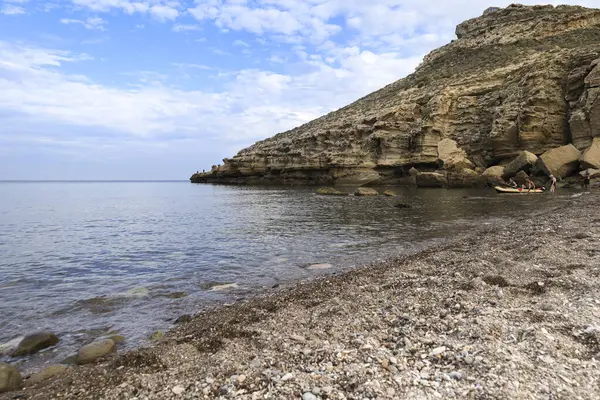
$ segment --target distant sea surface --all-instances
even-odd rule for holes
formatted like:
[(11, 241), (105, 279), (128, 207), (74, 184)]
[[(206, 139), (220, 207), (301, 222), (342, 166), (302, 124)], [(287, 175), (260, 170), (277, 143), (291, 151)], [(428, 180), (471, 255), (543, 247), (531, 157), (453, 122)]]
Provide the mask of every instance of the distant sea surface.
[[(51, 330), (62, 338), (59, 346), (35, 357), (42, 362), (59, 361), (71, 354), (80, 346), (98, 337), (117, 331), (126, 337), (128, 348), (144, 343), (154, 331), (168, 329), (177, 317), (216, 303), (248, 297), (260, 289), (322, 274), (345, 270), (377, 260), (410, 253), (442, 243), (456, 235), (569, 201), (575, 192), (524, 196), (496, 195), (493, 190), (476, 190), (398, 189), (403, 202), (413, 205), (412, 209), (393, 208), (398, 199), (383, 197), (329, 197), (314, 195), (315, 188), (276, 188), (197, 185), (186, 182), (0, 182), (0, 344), (35, 331)], [(331, 264), (329, 269), (310, 268), (315, 264)], [(213, 290), (229, 283), (228, 290)]]

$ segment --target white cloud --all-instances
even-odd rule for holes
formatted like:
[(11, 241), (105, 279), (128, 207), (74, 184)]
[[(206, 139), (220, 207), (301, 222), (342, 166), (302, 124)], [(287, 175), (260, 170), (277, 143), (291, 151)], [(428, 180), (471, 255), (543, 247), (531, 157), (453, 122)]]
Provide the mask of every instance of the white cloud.
[(150, 7), (149, 11), (151, 15), (155, 17), (157, 20), (162, 21), (172, 20), (176, 19), (179, 14), (177, 9), (173, 7), (164, 5), (155, 5)]
[(198, 31), (202, 29), (199, 25), (185, 24), (175, 24), (171, 29), (175, 32), (181, 32)]
[(6, 4), (0, 8), (0, 14), (9, 15), (16, 15), (25, 14), (26, 12), (24, 8), (22, 7), (9, 4)]
[(112, 10), (120, 10), (127, 14), (136, 14), (134, 13), (148, 14), (160, 22), (175, 20), (180, 14), (179, 9), (181, 5), (179, 1), (169, 0), (136, 0), (132, 1), (128, 0), (69, 0), (76, 6), (90, 9), (97, 12), (108, 12)]
[(103, 26), (107, 24), (107, 22), (101, 18), (97, 17), (91, 17), (84, 20), (72, 19), (62, 19), (59, 21), (63, 24), (79, 24), (90, 30), (98, 30), (102, 31), (106, 28)]

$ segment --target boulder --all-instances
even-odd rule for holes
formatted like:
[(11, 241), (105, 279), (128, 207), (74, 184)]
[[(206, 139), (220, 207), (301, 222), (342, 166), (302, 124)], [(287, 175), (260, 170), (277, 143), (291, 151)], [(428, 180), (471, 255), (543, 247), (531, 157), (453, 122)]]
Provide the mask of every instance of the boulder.
[(346, 194), (334, 188), (328, 187), (323, 187), (318, 189), (317, 189), (316, 193), (320, 195), (339, 196), (345, 196)]
[(416, 181), (417, 187), (447, 187), (448, 181), (446, 173), (434, 172), (424, 172), (416, 176)]
[(413, 167), (408, 171), (410, 176), (415, 177), (419, 175), (421, 173), (414, 167)]
[(600, 169), (600, 137), (595, 137), (593, 140), (592, 145), (584, 151), (581, 160), (581, 168), (587, 168)]
[(519, 185), (525, 185), (527, 184), (527, 180), (529, 177), (529, 175), (523, 171), (519, 171), (513, 178), (514, 181)]
[(600, 169), (595, 169), (589, 168), (591, 169), (584, 170), (580, 172), (581, 177), (585, 177), (586, 175), (591, 179), (595, 179), (600, 178)]
[(438, 144), (438, 158), (442, 163), (442, 167), (446, 170), (456, 170), (460, 171), (464, 169), (472, 169), (476, 166), (471, 161), (467, 159), (467, 155), (465, 151), (457, 146), (457, 143), (451, 139), (442, 139)]
[(551, 174), (558, 178), (563, 178), (571, 175), (577, 171), (581, 154), (576, 147), (571, 144), (568, 145), (552, 149), (542, 154), (539, 158), (535, 169), (548, 175)]
[(493, 166), (485, 170), (482, 175), (486, 181), (488, 186), (496, 186), (502, 184), (503, 182), (502, 176), (504, 171), (504, 166), (496, 165), (498, 166)]
[(379, 194), (377, 191), (371, 188), (364, 188), (363, 187), (356, 189), (356, 191), (354, 193), (355, 196), (378, 196)]
[(103, 339), (86, 345), (81, 348), (78, 353), (76, 361), (78, 365), (88, 364), (94, 362), (99, 359), (111, 353), (115, 350), (115, 342), (110, 339)]
[(361, 171), (346, 173), (338, 177), (336, 177), (335, 182), (336, 185), (365, 185), (372, 184), (381, 180), (381, 176), (375, 171), (372, 170), (368, 171)]
[(69, 367), (66, 365), (58, 364), (56, 365), (51, 365), (36, 373), (30, 376), (25, 382), (25, 386), (33, 385), (40, 382), (51, 378), (61, 374), (65, 372)]
[(448, 173), (447, 177), (448, 183), (448, 187), (453, 188), (460, 188), (483, 187), (486, 181), (484, 177), (471, 169), (465, 168), (460, 171), (452, 171)]
[(21, 385), (21, 376), (19, 372), (15, 368), (9, 364), (5, 363), (0, 363), (0, 393), (8, 392), (19, 389)]
[(383, 192), (383, 195), (386, 196), (391, 197), (395, 197), (397, 195), (394, 191), (390, 190), (387, 190)]
[(507, 180), (513, 177), (520, 171), (524, 171), (528, 174), (536, 164), (538, 157), (534, 154), (527, 151), (522, 151), (519, 155), (508, 164), (504, 168), (502, 176), (503, 180)]
[(20, 356), (29, 355), (36, 353), (46, 348), (56, 345), (59, 341), (58, 337), (54, 334), (50, 332), (40, 332), (30, 335), (26, 336), (19, 344), (15, 350), (12, 354), (12, 357), (16, 357)]
[(24, 338), (25, 337), (18, 337), (0, 345), (0, 356), (8, 355), (12, 354)]
[(175, 324), (179, 324), (186, 323), (190, 322), (192, 320), (192, 316), (188, 314), (183, 314), (185, 315), (182, 315), (175, 320)]

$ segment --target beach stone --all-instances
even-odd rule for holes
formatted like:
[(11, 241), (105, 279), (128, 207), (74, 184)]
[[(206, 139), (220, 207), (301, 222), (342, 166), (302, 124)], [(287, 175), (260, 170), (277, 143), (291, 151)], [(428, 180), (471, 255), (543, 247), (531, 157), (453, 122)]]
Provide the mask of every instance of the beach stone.
[(370, 188), (366, 188), (360, 187), (362, 188), (357, 188), (354, 193), (355, 196), (377, 196), (380, 194), (374, 189)]
[(552, 174), (558, 178), (564, 178), (571, 175), (577, 171), (581, 154), (572, 144), (552, 149), (542, 154), (538, 160), (537, 165), (537, 169), (549, 175)]
[(347, 194), (331, 187), (323, 187), (316, 190), (316, 193), (320, 195), (339, 196), (344, 196)]
[(175, 324), (186, 323), (190, 322), (192, 320), (192, 316), (188, 314), (186, 314), (179, 317), (175, 320)]
[(15, 368), (9, 364), (5, 363), (0, 363), (0, 393), (2, 393), (19, 389), (21, 385), (21, 376), (19, 372)]
[(383, 192), (383, 195), (389, 197), (395, 197), (396, 195), (397, 194), (393, 191), (391, 190), (387, 190)]
[(515, 176), (519, 171), (523, 171), (529, 173), (535, 165), (539, 158), (534, 154), (527, 151), (523, 151), (507, 165), (503, 169), (502, 177), (505, 181)]
[(302, 400), (317, 400), (317, 396), (310, 392), (307, 392), (302, 395)]
[(26, 336), (19, 344), (16, 349), (12, 354), (12, 357), (16, 357), (21, 356), (34, 354), (46, 348), (56, 345), (59, 341), (58, 337), (54, 334), (50, 332), (39, 332), (31, 335)]
[(175, 386), (171, 389), (173, 393), (177, 395), (181, 395), (185, 390), (184, 386), (178, 385), (176, 386)]
[(14, 352), (14, 351), (18, 346), (24, 338), (25, 337), (18, 337), (0, 345), (0, 356), (7, 355), (8, 355)]
[(150, 339), (155, 341), (160, 340), (164, 337), (164, 332), (163, 332), (159, 330), (159, 331), (154, 332), (151, 336)]
[(32, 375), (25, 381), (25, 385), (33, 385), (40, 382), (51, 378), (61, 374), (65, 372), (69, 367), (66, 365), (60, 364), (55, 365), (51, 365), (36, 373)]
[(78, 352), (76, 362), (80, 365), (92, 363), (100, 358), (105, 356), (109, 354), (115, 350), (115, 342), (110, 339), (103, 339), (89, 344), (82, 347)]
[(450, 372), (449, 375), (450, 378), (456, 380), (461, 380), (463, 376), (462, 375), (461, 373), (457, 371), (452, 371), (454, 372)]

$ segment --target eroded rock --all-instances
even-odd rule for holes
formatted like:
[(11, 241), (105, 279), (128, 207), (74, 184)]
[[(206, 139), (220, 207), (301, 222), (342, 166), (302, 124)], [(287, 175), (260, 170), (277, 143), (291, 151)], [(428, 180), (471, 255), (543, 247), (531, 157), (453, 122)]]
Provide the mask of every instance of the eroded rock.
[(435, 187), (442, 188), (448, 186), (448, 179), (446, 173), (434, 172), (423, 172), (416, 176), (416, 183), (418, 187)]
[(571, 144), (549, 150), (541, 155), (538, 161), (537, 166), (540, 170), (549, 175), (552, 174), (557, 177), (563, 178), (573, 174), (578, 170), (581, 153)]
[(69, 367), (66, 365), (58, 364), (56, 365), (51, 365), (36, 373), (32, 375), (25, 381), (25, 385), (28, 386), (33, 385), (40, 382), (54, 377), (63, 374)]
[(354, 193), (355, 196), (378, 196), (379, 194), (375, 189), (369, 188), (357, 188)]
[(5, 363), (0, 363), (0, 393), (8, 392), (19, 389), (21, 385), (21, 376), (19, 372), (14, 367), (9, 364)]
[(591, 146), (585, 150), (582, 156), (581, 163), (581, 167), (584, 168), (600, 169), (600, 137), (594, 138)]
[(19, 344), (12, 354), (13, 357), (28, 355), (34, 354), (46, 348), (56, 345), (59, 341), (58, 337), (54, 334), (50, 332), (39, 332), (31, 335), (26, 336)]
[(320, 195), (337, 196), (345, 196), (346, 194), (334, 188), (328, 187), (323, 187), (318, 189), (317, 189), (316, 193)]
[(530, 172), (536, 164), (538, 157), (534, 154), (527, 151), (523, 151), (513, 160), (507, 165), (504, 168), (502, 176), (503, 179), (507, 180), (515, 176), (518, 172), (523, 171), (526, 173)]

